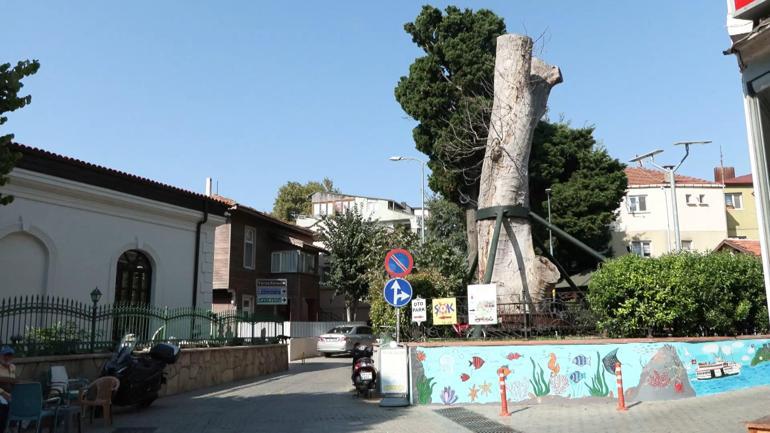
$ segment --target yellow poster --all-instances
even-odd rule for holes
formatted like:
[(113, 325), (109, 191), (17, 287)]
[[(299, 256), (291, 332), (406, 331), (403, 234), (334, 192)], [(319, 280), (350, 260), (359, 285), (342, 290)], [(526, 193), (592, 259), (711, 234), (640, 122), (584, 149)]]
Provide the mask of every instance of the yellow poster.
[(434, 298), (432, 301), (432, 305), (433, 325), (453, 325), (457, 323), (456, 298)]

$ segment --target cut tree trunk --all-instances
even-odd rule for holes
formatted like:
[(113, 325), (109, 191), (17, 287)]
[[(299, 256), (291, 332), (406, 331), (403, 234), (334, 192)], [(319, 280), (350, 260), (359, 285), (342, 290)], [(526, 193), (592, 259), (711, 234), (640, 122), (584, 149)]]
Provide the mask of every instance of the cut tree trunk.
[[(494, 100), (480, 182), (478, 209), (496, 206), (518, 205), (529, 208), (528, 166), (534, 130), (538, 122), (545, 113), (551, 88), (562, 81), (560, 69), (531, 56), (533, 45), (531, 37), (509, 34), (498, 37), (497, 41), (494, 86)], [(545, 286), (558, 280), (558, 269), (545, 258), (536, 256), (533, 246), (530, 222), (525, 218), (505, 218), (499, 239), (491, 282), (497, 285), (500, 302), (536, 302), (542, 297)], [(478, 280), (483, 281), (495, 225), (494, 218), (477, 221), (478, 251), (479, 257)]]
[(475, 208), (468, 208), (465, 210), (466, 224), (467, 250), (467, 264), (469, 268), (473, 265), (473, 261), (477, 258), (478, 252), (478, 242), (476, 221), (477, 209)]

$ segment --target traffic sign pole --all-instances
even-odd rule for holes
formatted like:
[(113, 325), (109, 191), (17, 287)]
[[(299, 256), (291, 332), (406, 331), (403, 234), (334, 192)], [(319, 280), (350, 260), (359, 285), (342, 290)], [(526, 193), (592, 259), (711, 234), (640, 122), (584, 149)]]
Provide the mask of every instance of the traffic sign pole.
[(400, 342), (400, 312), (401, 308), (396, 308), (396, 341), (398, 345)]

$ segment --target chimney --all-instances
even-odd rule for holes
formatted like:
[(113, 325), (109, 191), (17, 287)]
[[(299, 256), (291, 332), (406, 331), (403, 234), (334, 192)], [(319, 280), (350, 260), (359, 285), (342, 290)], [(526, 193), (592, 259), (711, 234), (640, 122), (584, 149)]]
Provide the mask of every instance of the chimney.
[(735, 178), (735, 167), (714, 167), (714, 178), (715, 182), (720, 183), (724, 183), (724, 181)]
[(211, 197), (212, 193), (212, 179), (211, 177), (207, 177), (206, 179), (205, 188), (205, 195), (209, 197)]

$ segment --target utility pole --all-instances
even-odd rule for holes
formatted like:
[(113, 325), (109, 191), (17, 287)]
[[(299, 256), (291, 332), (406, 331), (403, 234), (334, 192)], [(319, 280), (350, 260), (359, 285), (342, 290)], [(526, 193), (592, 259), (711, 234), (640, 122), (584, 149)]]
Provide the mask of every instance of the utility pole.
[[(547, 188), (545, 191), (547, 195), (547, 200), (548, 220), (549, 224), (551, 224), (551, 188)], [(549, 230), (549, 251), (552, 258), (553, 256), (553, 242), (552, 231), (549, 227), (548, 232)]]
[(690, 145), (695, 144), (704, 144), (711, 143), (710, 139), (702, 141), (683, 141), (674, 143), (674, 145), (681, 145), (685, 146), (685, 154), (676, 166), (670, 165), (661, 166), (655, 163), (654, 159), (655, 155), (662, 153), (660, 149), (640, 155), (630, 160), (630, 162), (642, 162), (648, 158), (651, 164), (666, 173), (669, 183), (671, 191), (671, 199), (672, 215), (674, 230), (674, 251), (677, 252), (681, 250), (681, 236), (678, 215), (675, 174), (689, 155), (690, 149)]
[(425, 240), (425, 211), (426, 213), (425, 204), (425, 168), (426, 162), (416, 158), (410, 157), (397, 156), (393, 156), (388, 159), (395, 162), (400, 161), (414, 161), (419, 163), (421, 167), (421, 197), (422, 205), (420, 217), (420, 232), (421, 244), (424, 244)]

